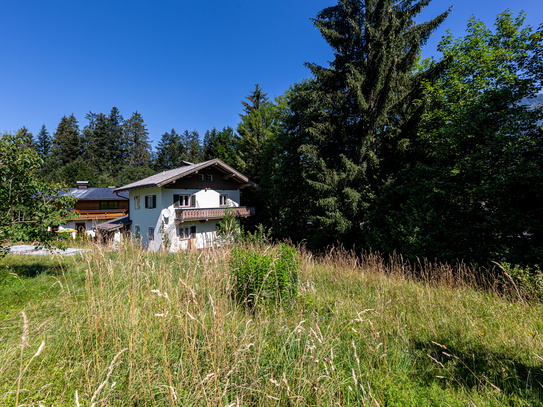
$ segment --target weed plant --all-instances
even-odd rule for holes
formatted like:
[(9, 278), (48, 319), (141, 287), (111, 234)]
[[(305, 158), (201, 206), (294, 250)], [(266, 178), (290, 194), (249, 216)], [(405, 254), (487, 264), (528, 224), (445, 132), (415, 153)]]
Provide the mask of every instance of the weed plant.
[[(230, 274), (230, 261), (236, 250), (228, 248), (182, 253), (147, 252), (127, 241), (115, 252), (100, 248), (71, 258), (6, 255), (0, 267), (0, 406), (8, 406), (372, 406), (543, 406), (543, 341), (543, 305), (524, 301), (514, 287), (497, 289), (499, 283), (464, 266), (421, 264), (416, 267), (407, 265), (398, 257), (385, 262), (377, 254), (358, 257), (337, 248), (318, 258), (300, 249), (298, 293), (289, 307), (278, 306), (273, 302), (265, 303), (252, 313), (232, 299), (233, 283)], [(262, 257), (280, 248), (256, 245), (251, 249)]]

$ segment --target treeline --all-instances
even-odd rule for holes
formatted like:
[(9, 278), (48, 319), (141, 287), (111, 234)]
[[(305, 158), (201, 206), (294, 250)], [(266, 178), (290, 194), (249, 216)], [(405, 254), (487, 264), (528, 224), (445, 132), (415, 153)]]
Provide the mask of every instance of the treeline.
[[(543, 112), (541, 104), (526, 105), (525, 101), (535, 99), (543, 86), (543, 26), (536, 30), (524, 25), (524, 17), (505, 12), (497, 16), (494, 31), (487, 28), (480, 20), (470, 19), (465, 38), (454, 38), (450, 31), (439, 44), (442, 60), (420, 60), (420, 52), (430, 35), (447, 18), (450, 10), (423, 24), (414, 23), (426, 2), (407, 7), (393, 0), (364, 1), (345, 0), (320, 12), (313, 22), (336, 55), (329, 68), (307, 63), (313, 77), (290, 87), (285, 93), (271, 101), (258, 85), (243, 102), (237, 129), (209, 130), (201, 142), (196, 132), (165, 132), (155, 152), (151, 152), (143, 120), (136, 112), (126, 123), (114, 107), (109, 116), (88, 113), (88, 123), (80, 133), (74, 117), (64, 118), (54, 135), (51, 146), (50, 162), (44, 176), (68, 177), (69, 166), (96, 171), (97, 176), (117, 180), (113, 184), (123, 184), (164, 169), (175, 168), (181, 160), (195, 162), (217, 157), (238, 169), (262, 186), (262, 190), (242, 195), (243, 204), (257, 206), (257, 216), (246, 225), (249, 229), (260, 222), (278, 237), (307, 242), (311, 249), (338, 243), (361, 250), (377, 250), (385, 254), (396, 252), (413, 261), (423, 258), (448, 262), (463, 261), (487, 265), (494, 261), (541, 265), (543, 258)], [(64, 144), (76, 152), (72, 155), (63, 155)], [(41, 149), (43, 136), (41, 131), (35, 144)]]

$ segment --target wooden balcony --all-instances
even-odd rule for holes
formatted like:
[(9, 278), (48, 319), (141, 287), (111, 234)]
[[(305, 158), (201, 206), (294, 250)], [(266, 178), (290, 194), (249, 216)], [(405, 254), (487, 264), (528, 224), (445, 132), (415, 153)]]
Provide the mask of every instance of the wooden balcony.
[(80, 216), (75, 220), (94, 220), (115, 219), (123, 216), (128, 215), (128, 209), (119, 209), (97, 210), (86, 210), (82, 209), (78, 211)]
[(228, 209), (234, 210), (234, 215), (238, 218), (246, 218), (255, 214), (255, 207), (233, 207), (235, 208), (202, 208), (198, 209), (194, 208), (180, 209), (182, 208), (176, 209), (176, 213), (175, 220), (177, 224), (189, 221), (205, 221), (213, 219), (220, 219), (224, 217), (227, 210)]

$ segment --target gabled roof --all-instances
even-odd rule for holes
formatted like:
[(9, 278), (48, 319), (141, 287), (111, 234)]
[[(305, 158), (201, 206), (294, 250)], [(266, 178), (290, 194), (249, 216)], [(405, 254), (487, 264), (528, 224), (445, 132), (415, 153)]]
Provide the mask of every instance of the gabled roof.
[[(129, 196), (128, 192), (123, 193), (115, 194), (113, 188), (93, 188), (83, 189), (71, 188), (69, 194), (75, 197), (79, 200), (97, 200), (101, 201), (114, 200), (128, 200)], [(62, 193), (63, 196), (67, 193)]]
[(146, 178), (113, 190), (113, 192), (118, 193), (118, 192), (151, 187), (161, 187), (171, 183), (183, 177), (193, 174), (198, 173), (198, 171), (206, 169), (210, 167), (230, 176), (229, 179), (238, 182), (243, 187), (254, 190), (261, 188), (259, 186), (244, 175), (231, 167), (219, 159), (213, 159), (202, 163), (186, 165), (175, 169), (162, 172)]

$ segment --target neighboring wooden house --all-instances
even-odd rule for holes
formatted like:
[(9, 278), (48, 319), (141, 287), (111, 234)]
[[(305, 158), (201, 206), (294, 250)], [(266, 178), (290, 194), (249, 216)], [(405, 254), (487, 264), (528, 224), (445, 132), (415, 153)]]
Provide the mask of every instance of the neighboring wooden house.
[(214, 159), (198, 164), (184, 162), (182, 167), (160, 173), (144, 179), (113, 190), (114, 194), (129, 193), (130, 229), (134, 236), (141, 238), (143, 244), (153, 250), (159, 250), (164, 240), (169, 241), (171, 251), (193, 248), (202, 248), (212, 246), (216, 240), (216, 227), (230, 206), (238, 218), (246, 217), (254, 215), (254, 208), (240, 206), (240, 189), (256, 190), (260, 188), (242, 174), (218, 159)]
[(114, 187), (106, 188), (88, 188), (88, 181), (77, 181), (78, 187), (70, 189), (70, 194), (74, 196), (78, 199), (75, 204), (74, 209), (79, 212), (79, 217), (62, 226), (68, 229), (74, 229), (82, 233), (94, 234), (93, 232), (100, 229), (101, 224), (122, 218), (128, 221), (129, 209), (129, 198), (127, 192), (117, 194), (113, 192)]

